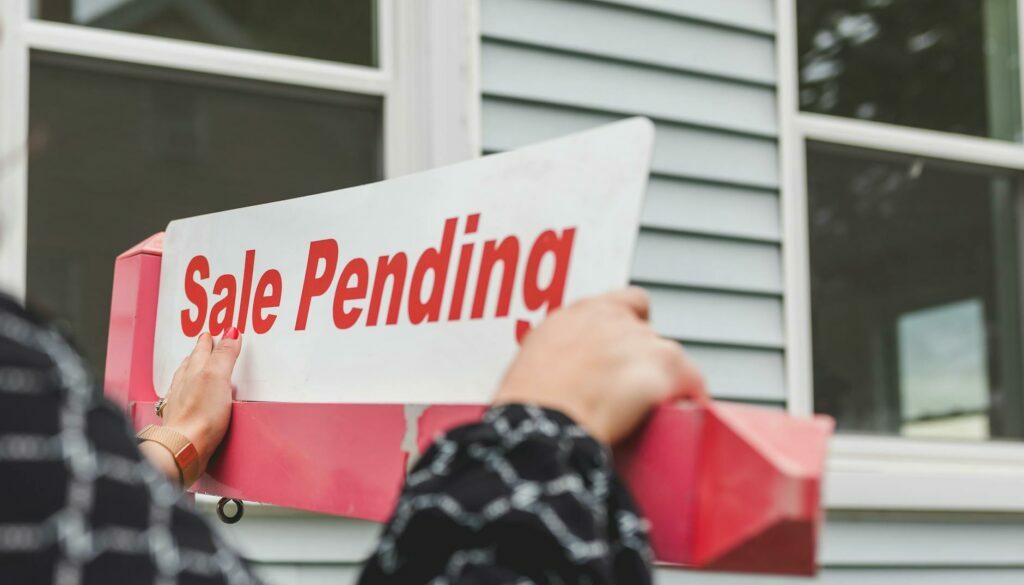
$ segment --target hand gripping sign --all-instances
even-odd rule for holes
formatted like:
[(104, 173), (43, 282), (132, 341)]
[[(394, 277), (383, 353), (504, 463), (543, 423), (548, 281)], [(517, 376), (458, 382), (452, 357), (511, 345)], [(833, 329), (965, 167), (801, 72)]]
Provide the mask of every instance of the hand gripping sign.
[[(121, 255), (116, 261), (105, 390), (128, 409), (137, 427), (155, 421), (152, 407), (202, 330), (217, 335), (233, 325), (245, 334), (245, 348), (233, 374), (236, 393), (229, 434), (196, 491), (373, 520), (385, 520), (397, 498), (410, 456), (417, 455), (440, 431), (479, 417), (524, 334), (552, 310), (575, 299), (627, 284), (654, 133), (648, 120), (634, 119), (516, 151), (376, 184), (171, 222), (167, 230)], [(666, 406), (657, 410), (643, 431), (623, 446), (616, 461), (652, 525), (652, 538), (658, 560), (700, 568), (805, 574), (814, 572), (821, 471), (830, 420), (792, 418), (782, 413), (745, 406), (714, 404), (704, 408)]]

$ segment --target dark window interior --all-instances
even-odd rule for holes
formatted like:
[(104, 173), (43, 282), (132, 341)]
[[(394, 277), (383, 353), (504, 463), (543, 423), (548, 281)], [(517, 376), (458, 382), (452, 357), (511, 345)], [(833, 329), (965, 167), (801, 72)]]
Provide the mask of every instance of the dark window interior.
[(62, 322), (99, 375), (104, 365), (113, 264), (116, 255), (163, 228), (172, 219), (364, 184), (381, 178), (381, 100), (373, 98), (37, 53), (31, 64), (30, 129), (34, 146), (29, 165), (27, 299)]
[(810, 142), (807, 157), (815, 401), (817, 410), (836, 416), (840, 430), (962, 439), (1024, 438), (1020, 364), (1019, 220), (1021, 209), (1018, 177), (1003, 171), (975, 168), (920, 158), (886, 154)]
[(369, 66), (377, 66), (376, 21), (376, 4), (373, 0), (58, 0), (34, 0), (33, 16), (45, 20), (196, 42)]
[(798, 40), (801, 108), (805, 111), (957, 133), (1019, 141), (1021, 133), (1016, 13), (1016, 0), (798, 0)]

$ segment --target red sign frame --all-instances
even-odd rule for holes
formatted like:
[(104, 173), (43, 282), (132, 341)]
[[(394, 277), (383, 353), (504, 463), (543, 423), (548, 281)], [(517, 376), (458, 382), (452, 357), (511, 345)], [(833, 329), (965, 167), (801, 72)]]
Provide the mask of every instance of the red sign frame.
[[(665, 406), (658, 408), (644, 428), (615, 454), (618, 467), (652, 525), (652, 541), (658, 561), (705, 569), (805, 575), (814, 575), (819, 526), (823, 520), (820, 497), (824, 458), (833, 423), (829, 417), (795, 418), (776, 410), (714, 402), (705, 408)], [(340, 404), (235, 402), (229, 432), (207, 471), (193, 488), (197, 492), (376, 521), (386, 521), (400, 492), (410, 456), (421, 453), (440, 432), (479, 418), (484, 407), (460, 405)], [(158, 422), (153, 407), (158, 398), (153, 386), (152, 363), (163, 237), (158, 233), (116, 258), (104, 392), (126, 409), (136, 428)]]

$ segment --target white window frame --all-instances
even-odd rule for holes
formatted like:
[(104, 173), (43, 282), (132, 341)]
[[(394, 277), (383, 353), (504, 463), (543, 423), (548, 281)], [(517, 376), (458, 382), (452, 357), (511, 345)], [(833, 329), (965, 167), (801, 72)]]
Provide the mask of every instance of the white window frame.
[(376, 96), (383, 98), (384, 175), (388, 178), (472, 158), (480, 154), (479, 15), (478, 0), (449, 0), (433, 3), (398, 0), (378, 0), (377, 31), (379, 67), (368, 67), (184, 41), (30, 19), (30, 0), (1, 0), (0, 15), (0, 199), (0, 289), (24, 299), (26, 280), (28, 88), (30, 50), (41, 50), (122, 62)]
[[(799, 110), (796, 0), (776, 0), (778, 85), (785, 296), (786, 360), (789, 411), (797, 416), (813, 414), (813, 393), (809, 255), (805, 147), (809, 139), (876, 150), (1024, 171), (1024, 145), (946, 133), (803, 112)], [(872, 437), (840, 434), (834, 438), (827, 467), (824, 498), (831, 509), (981, 512), (1024, 511), (1024, 443), (992, 441), (978, 443), (922, 440), (894, 437)], [(1019, 28), (1018, 47), (1024, 47), (1024, 22)], [(1018, 0), (1018, 15), (1024, 15), (1024, 0)]]

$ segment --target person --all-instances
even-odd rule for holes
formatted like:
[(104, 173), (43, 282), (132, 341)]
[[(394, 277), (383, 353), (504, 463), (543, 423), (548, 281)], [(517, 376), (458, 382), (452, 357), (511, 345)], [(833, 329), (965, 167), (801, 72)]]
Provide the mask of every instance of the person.
[[(394, 512), (361, 575), (360, 584), (404, 583), (465, 584), (650, 583), (651, 577), (647, 527), (612, 467), (610, 447), (631, 433), (654, 405), (678, 399), (704, 400), (703, 379), (677, 343), (658, 337), (648, 322), (649, 301), (642, 289), (630, 288), (583, 300), (554, 312), (527, 336), (481, 422), (453, 429), (435, 442), (411, 471)], [(123, 415), (92, 386), (81, 359), (60, 335), (8, 298), (0, 297), (0, 581), (13, 584), (260, 583), (258, 576), (179, 495), (184, 474), (171, 452), (155, 441), (136, 442)], [(200, 472), (227, 431), (231, 407), (231, 372), (244, 342), (235, 330), (216, 341), (204, 333), (175, 373), (163, 410), (163, 427), (188, 439), (195, 448)]]

